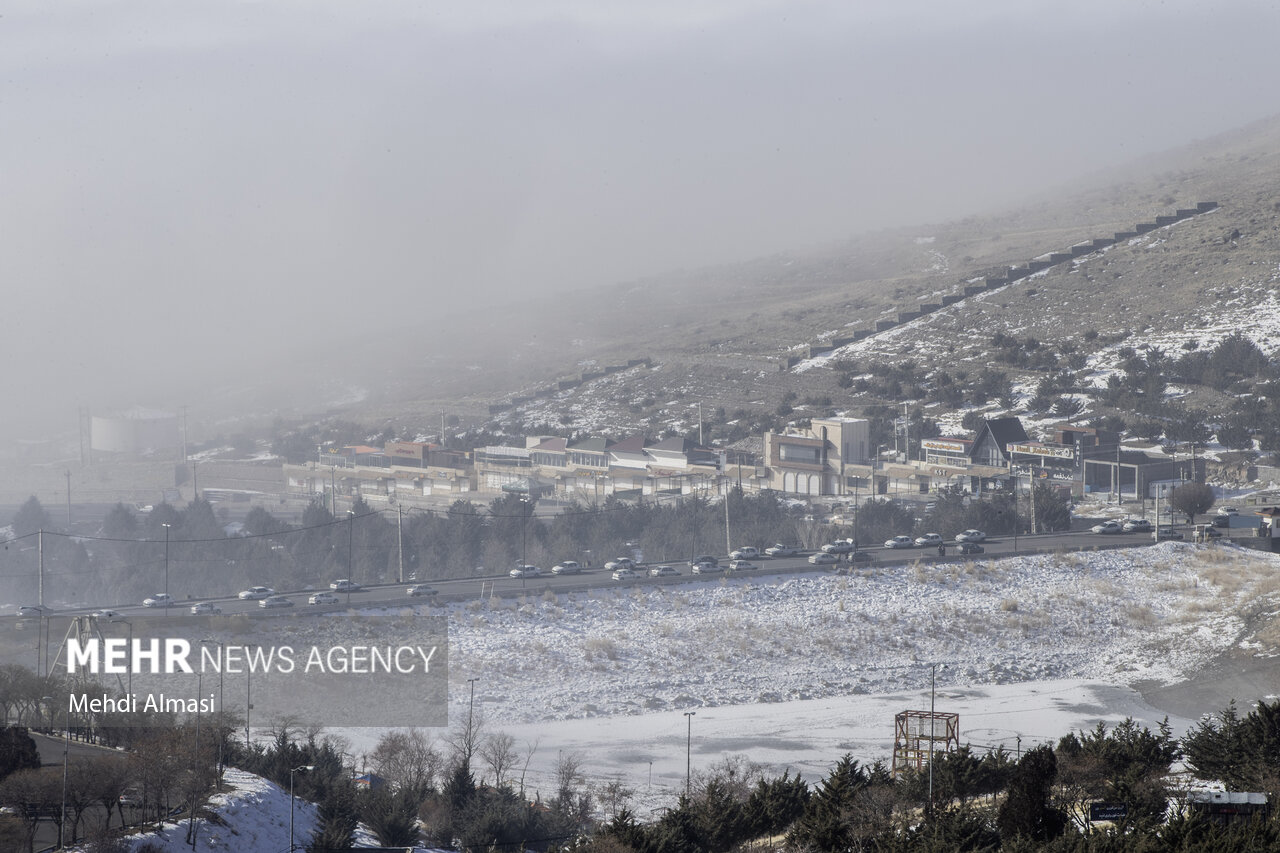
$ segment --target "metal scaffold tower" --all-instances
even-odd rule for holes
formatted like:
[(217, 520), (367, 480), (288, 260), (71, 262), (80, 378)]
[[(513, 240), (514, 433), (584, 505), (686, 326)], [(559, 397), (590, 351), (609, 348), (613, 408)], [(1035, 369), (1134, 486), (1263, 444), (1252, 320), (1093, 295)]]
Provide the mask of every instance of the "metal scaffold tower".
[(895, 741), (891, 772), (895, 778), (908, 771), (922, 771), (929, 767), (931, 757), (936, 754), (955, 751), (959, 745), (959, 715), (955, 713), (910, 710), (898, 713), (895, 717)]

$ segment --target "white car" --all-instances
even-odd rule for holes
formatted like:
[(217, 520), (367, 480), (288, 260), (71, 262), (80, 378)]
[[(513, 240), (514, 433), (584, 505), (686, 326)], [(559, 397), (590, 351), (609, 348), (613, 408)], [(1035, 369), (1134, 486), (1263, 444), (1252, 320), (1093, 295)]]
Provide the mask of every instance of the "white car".
[(539, 567), (532, 565), (522, 565), (514, 568), (509, 572), (509, 576), (513, 578), (522, 579), (532, 577), (540, 577), (542, 572)]
[(557, 575), (579, 574), (582, 570), (581, 566), (577, 561), (567, 560), (558, 564), (551, 569), (552, 574)]
[(242, 600), (264, 600), (275, 594), (275, 589), (262, 586), (254, 586), (238, 593), (238, 598)]
[(771, 557), (792, 557), (799, 555), (799, 549), (795, 547), (779, 543), (764, 550), (765, 554)]
[(1227, 516), (1238, 515), (1239, 513), (1238, 508), (1231, 506), (1222, 506), (1217, 508), (1216, 514)]
[(218, 615), (222, 613), (221, 608), (216, 604), (209, 602), (201, 602), (191, 606), (189, 612), (193, 615)]
[(761, 555), (760, 550), (753, 546), (744, 546), (735, 550), (729, 555), (731, 559), (742, 560), (758, 559)]
[(719, 566), (718, 562), (700, 562), (693, 565), (691, 571), (694, 574), (714, 574), (723, 572), (723, 567)]
[(954, 536), (956, 542), (960, 542), (981, 543), (987, 539), (985, 532), (977, 529), (968, 529)]
[(413, 597), (435, 597), (438, 591), (426, 584), (416, 584), (407, 588), (406, 595)]
[(1120, 521), (1112, 520), (1108, 520), (1092, 527), (1091, 532), (1095, 534), (1117, 534), (1123, 532), (1123, 526)]
[(171, 607), (176, 603), (170, 594), (166, 593), (157, 593), (142, 602), (143, 606), (150, 608), (165, 607)]
[(27, 605), (18, 607), (17, 615), (20, 617), (33, 617), (42, 616), (48, 613), (49, 609), (41, 605)]
[(1150, 532), (1152, 529), (1152, 523), (1147, 519), (1143, 518), (1127, 519), (1122, 525), (1122, 531), (1126, 533), (1136, 532), (1141, 533)]
[(750, 570), (756, 569), (756, 566), (746, 559), (735, 559), (730, 561), (729, 568), (731, 571)]
[(330, 589), (337, 592), (353, 592), (360, 591), (362, 588), (360, 584), (350, 579), (339, 579), (330, 583)]
[(885, 541), (883, 547), (889, 549), (909, 548), (914, 546), (914, 542), (910, 536), (901, 535)]
[(930, 533), (919, 537), (914, 540), (914, 544), (919, 547), (935, 547), (944, 543), (940, 534), (934, 533)]
[(837, 556), (833, 554), (825, 552), (818, 552), (811, 555), (808, 559), (809, 564), (822, 565), (826, 565), (835, 564), (838, 560)]
[(126, 621), (126, 617), (122, 614), (113, 610), (97, 610), (90, 615), (94, 618), (99, 621), (111, 623)]
[(636, 564), (631, 558), (621, 557), (606, 563), (604, 567), (606, 571), (614, 571), (620, 569), (636, 569)]
[(259, 607), (266, 608), (277, 608), (290, 607), (294, 606), (294, 602), (283, 596), (270, 596), (259, 601)]
[(844, 554), (851, 553), (854, 549), (852, 540), (842, 539), (821, 546), (821, 551), (826, 553), (835, 554)]
[(336, 594), (329, 592), (318, 592), (308, 597), (308, 605), (335, 605), (340, 603), (341, 599)]
[(639, 577), (638, 573), (633, 569), (623, 567), (613, 571), (612, 576), (613, 580), (618, 580), (633, 579)]
[(648, 574), (652, 577), (679, 576), (680, 572), (671, 566), (667, 565), (658, 565), (650, 568)]
[(688, 563), (694, 573), (699, 573), (698, 566), (705, 566), (714, 570), (718, 565), (718, 558), (710, 555), (702, 555), (695, 558)]

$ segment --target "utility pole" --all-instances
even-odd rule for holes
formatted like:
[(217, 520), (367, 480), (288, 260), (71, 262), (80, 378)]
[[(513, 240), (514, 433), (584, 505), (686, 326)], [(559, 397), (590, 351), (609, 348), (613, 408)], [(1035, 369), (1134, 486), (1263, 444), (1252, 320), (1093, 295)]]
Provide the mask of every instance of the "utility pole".
[(730, 490), (726, 479), (726, 484), (724, 496), (725, 531), (726, 539), (726, 555), (731, 554), (733, 550), (731, 542), (729, 504)]
[(71, 477), (69, 469), (65, 470), (65, 475), (67, 486), (67, 522), (68, 532), (70, 532), (72, 522), (71, 509)]
[(686, 780), (686, 793), (685, 797), (687, 801), (690, 795), (691, 779), (691, 721), (696, 712), (692, 711), (688, 711), (683, 713), (688, 722), (687, 733), (687, 757)]
[(403, 516), (401, 504), (397, 503), (397, 525), (398, 547), (398, 567), (399, 573), (398, 578), (398, 582), (404, 584), (404, 564), (402, 524)]
[(931, 689), (930, 720), (929, 745), (929, 769), (928, 796), (929, 812), (932, 813), (933, 807), (933, 788), (934, 742), (936, 731), (936, 720), (935, 715), (936, 701), (936, 676), (937, 664), (932, 664)]
[(38, 575), (38, 603), (42, 608), (44, 605), (44, 562), (43, 539), (43, 530), (41, 529), (37, 533), (38, 553), (38, 564), (39, 568)]
[(1031, 478), (1029, 484), (1030, 521), (1032, 535), (1037, 533), (1037, 523), (1035, 503), (1035, 492), (1036, 484), (1034, 478)]

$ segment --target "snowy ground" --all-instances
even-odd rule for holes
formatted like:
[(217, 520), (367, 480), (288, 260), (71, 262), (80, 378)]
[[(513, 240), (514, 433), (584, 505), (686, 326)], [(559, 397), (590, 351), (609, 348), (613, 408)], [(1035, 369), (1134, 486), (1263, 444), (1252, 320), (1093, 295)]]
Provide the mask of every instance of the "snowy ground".
[[(931, 707), (960, 714), (960, 739), (979, 748), (1002, 746), (1011, 751), (1129, 716), (1154, 727), (1165, 714), (1146, 705), (1132, 686), (1140, 681), (1177, 682), (1223, 652), (1255, 642), (1247, 616), (1277, 610), (1276, 556), (1230, 547), (1166, 543), (1148, 547), (868, 570), (846, 577), (823, 574), (716, 581), (660, 588), (614, 588), (583, 594), (453, 604), (450, 614), (451, 717), (456, 724), (467, 717), (470, 678), (476, 678), (476, 710), (486, 729), (514, 735), (528, 792), (549, 796), (554, 765), (561, 754), (577, 753), (593, 785), (617, 779), (634, 792), (633, 804), (644, 815), (671, 804), (684, 783), (687, 748), (695, 772), (740, 754), (779, 773), (788, 768), (816, 779), (845, 751), (864, 761), (891, 758), (894, 714)], [(355, 728), (336, 731), (356, 757), (371, 752), (381, 731)], [(241, 850), (281, 849), (277, 820), (252, 831), (273, 836), (265, 846), (237, 842)], [(327, 616), (332, 643), (343, 642), (342, 620)], [(366, 613), (359, 632), (364, 636), (374, 615)], [(1178, 734), (1193, 721), (1172, 719)], [(936, 663), (936, 697), (929, 693)]]

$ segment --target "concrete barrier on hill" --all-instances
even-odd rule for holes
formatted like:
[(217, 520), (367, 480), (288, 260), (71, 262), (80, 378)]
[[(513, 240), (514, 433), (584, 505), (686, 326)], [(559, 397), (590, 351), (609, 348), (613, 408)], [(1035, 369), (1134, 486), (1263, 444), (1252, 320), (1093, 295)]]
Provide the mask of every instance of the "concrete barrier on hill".
[(960, 294), (949, 294), (942, 297), (942, 303), (943, 307), (955, 304), (965, 298)]
[(1220, 205), (1215, 201), (1207, 201), (1197, 203), (1197, 210), (1202, 213), (1211, 211), (1215, 209)]
[(1073, 257), (1079, 257), (1090, 253), (1094, 251), (1094, 247), (1092, 241), (1088, 243), (1082, 244), (1077, 244), (1070, 247), (1070, 252)]
[(1071, 260), (1073, 256), (1072, 253), (1068, 251), (1069, 252), (1059, 252), (1051, 253), (1049, 257), (1049, 261), (1051, 265), (1056, 265)]
[(854, 341), (859, 341), (869, 337), (872, 333), (872, 329), (859, 329), (854, 332), (852, 337)]
[(1135, 226), (1135, 230), (1139, 235), (1148, 233), (1160, 226), (1154, 223), (1141, 223)]
[(966, 297), (973, 296), (982, 293), (985, 289), (985, 287), (980, 285), (967, 285), (964, 287), (963, 296)]
[(919, 312), (922, 315), (932, 313), (941, 309), (942, 307), (942, 303), (928, 303), (920, 305)]
[(1103, 249), (1115, 245), (1118, 239), (1112, 238), (1098, 238), (1092, 241), (1092, 245), (1095, 250)]
[(889, 319), (876, 320), (874, 327), (875, 332), (885, 331), (898, 325), (898, 321)]
[(1051, 264), (1049, 260), (1036, 259), (1028, 262), (1028, 268), (1032, 274), (1033, 273), (1041, 271), (1048, 268)]
[(897, 323), (904, 323), (909, 322), (921, 316), (919, 311), (905, 311), (897, 313)]
[(1131, 231), (1115, 232), (1114, 238), (1116, 242), (1124, 241), (1139, 236), (1139, 232), (1135, 231)]
[(1155, 222), (1158, 228), (1176, 223), (1180, 219), (1175, 215), (1161, 215), (1156, 217)]
[(1006, 277), (985, 277), (983, 286), (985, 290), (991, 290), (1006, 286), (1010, 283), (1010, 279)]

